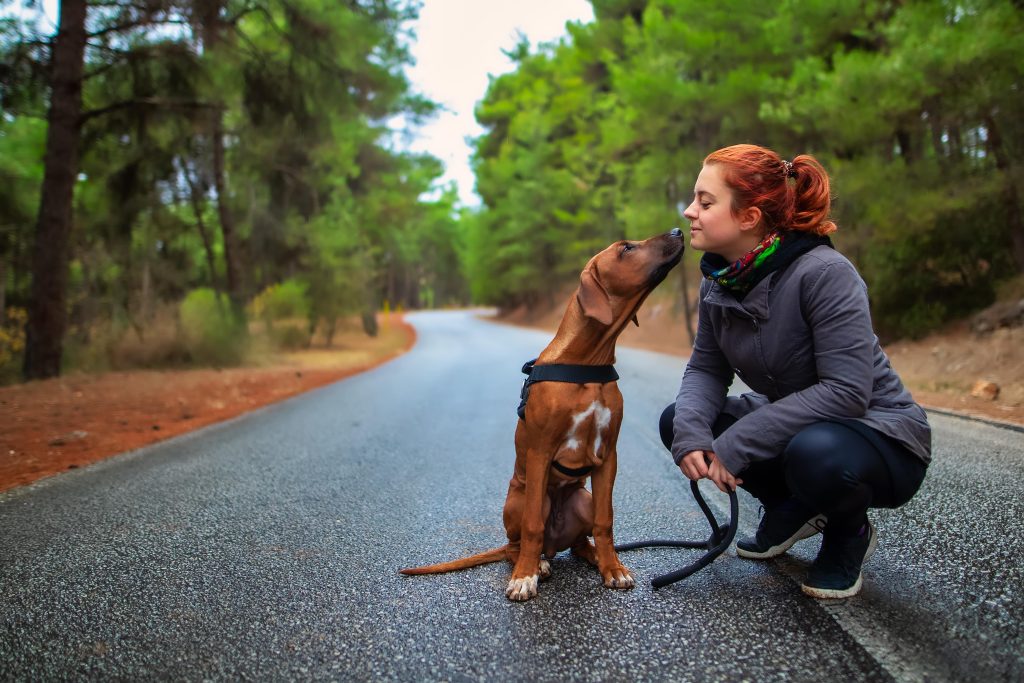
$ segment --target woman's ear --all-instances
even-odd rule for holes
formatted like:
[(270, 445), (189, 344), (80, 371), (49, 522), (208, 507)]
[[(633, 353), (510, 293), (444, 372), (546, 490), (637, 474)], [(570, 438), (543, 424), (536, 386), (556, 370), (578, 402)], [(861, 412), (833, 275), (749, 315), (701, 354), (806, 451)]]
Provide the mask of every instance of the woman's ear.
[(742, 230), (747, 231), (757, 228), (761, 222), (762, 218), (762, 211), (757, 207), (752, 206), (741, 211), (738, 216), (740, 226)]

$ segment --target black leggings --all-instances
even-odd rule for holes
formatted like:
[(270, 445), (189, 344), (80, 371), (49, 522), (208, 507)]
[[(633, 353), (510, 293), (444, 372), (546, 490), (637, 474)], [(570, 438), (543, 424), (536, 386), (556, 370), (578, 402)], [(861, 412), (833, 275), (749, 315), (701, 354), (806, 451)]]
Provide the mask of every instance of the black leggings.
[[(838, 420), (814, 423), (797, 433), (778, 457), (751, 463), (738, 475), (744, 481), (741, 486), (758, 499), (769, 510), (793, 496), (815, 513), (823, 513), (829, 518), (829, 527), (841, 533), (853, 533), (865, 522), (867, 509), (874, 507), (896, 508), (906, 503), (918, 491), (927, 466), (898, 442), (856, 421)], [(671, 448), (675, 405), (671, 403), (662, 414), (659, 425), (662, 440), (667, 448)], [(738, 418), (722, 413), (711, 429), (715, 438), (733, 425)]]

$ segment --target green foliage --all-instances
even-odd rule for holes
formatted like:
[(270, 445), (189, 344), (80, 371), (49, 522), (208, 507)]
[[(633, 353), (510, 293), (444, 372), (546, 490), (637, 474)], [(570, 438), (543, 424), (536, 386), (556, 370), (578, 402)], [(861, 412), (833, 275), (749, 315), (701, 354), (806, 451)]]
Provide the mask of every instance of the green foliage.
[(814, 153), (832, 174), (838, 245), (855, 261), (870, 286), (876, 322), (884, 336), (918, 335), (990, 302), (999, 283), (1024, 271), (1024, 172), (1020, 163), (1024, 142), (1022, 71), (1024, 67), (1024, 13), (1007, 0), (892, 2), (789, 2), (755, 5), (737, 0), (709, 3), (697, 0), (595, 1), (595, 22), (571, 28), (571, 42), (532, 48), (524, 43), (514, 53), (518, 69), (493, 80), (476, 113), (486, 132), (476, 141), (475, 166), (484, 208), (464, 218), (466, 272), (474, 298), (503, 305), (532, 301), (551, 288), (552, 278), (568, 281), (593, 251), (618, 238), (643, 238), (677, 224), (704, 156), (716, 148), (744, 141), (767, 145), (789, 159), (799, 153)]
[(195, 362), (222, 367), (236, 365), (241, 362), (245, 355), (247, 338), (238, 321), (230, 314), (230, 304), (226, 297), (218, 294), (208, 287), (190, 291), (182, 302), (179, 311), (181, 327), (188, 351)]
[(304, 318), (308, 315), (310, 307), (307, 296), (308, 285), (295, 279), (289, 279), (282, 283), (269, 286), (251, 301), (250, 306), (251, 313), (256, 317), (272, 321), (294, 318)]
[[(884, 336), (918, 335), (991, 301), (1000, 285), (1024, 272), (1024, 88), (1024, 13), (1010, 0), (810, 1), (594, 0), (595, 21), (569, 27), (569, 38), (557, 44), (514, 47), (515, 71), (493, 78), (475, 113), (485, 132), (475, 142), (474, 166), (483, 207), (459, 210), (453, 188), (438, 185), (443, 170), (437, 158), (397, 152), (386, 123), (400, 117), (414, 124), (435, 109), (406, 82), (408, 27), (418, 5), (402, 0), (339, 3), (320, 0), (205, 0), (201, 3), (172, 0), (158, 6), (102, 3), (90, 7), (79, 181), (75, 189), (69, 304), (74, 348), (102, 347), (93, 330), (110, 328), (145, 340), (163, 306), (189, 308), (194, 339), (210, 342), (195, 358), (237, 359), (247, 329), (220, 308), (228, 291), (262, 310), (278, 295), (283, 317), (306, 318), (306, 330), (279, 326), (291, 346), (322, 328), (330, 339), (339, 316), (377, 310), (478, 302), (510, 306), (541, 301), (575, 278), (592, 253), (619, 238), (643, 238), (678, 225), (703, 157), (715, 148), (739, 142), (766, 144), (787, 157), (812, 152), (832, 172), (839, 247), (855, 261), (871, 288), (874, 318)], [(0, 253), (7, 272), (7, 307), (27, 306), (46, 130), (48, 40), (31, 23), (9, 16), (0, 21)], [(227, 223), (234, 223), (242, 283), (229, 283)], [(225, 151), (219, 177), (214, 159), (217, 138)], [(695, 277), (691, 253), (677, 277)], [(279, 283), (283, 292), (257, 297)], [(224, 135), (211, 133), (216, 118)]]
[[(307, 330), (306, 319), (310, 317), (311, 307), (308, 283), (295, 279), (289, 279), (282, 283), (269, 286), (251, 301), (248, 308), (250, 315), (264, 321), (274, 348), (292, 350), (309, 346), (310, 332), (315, 325), (315, 319)], [(275, 325), (283, 321), (285, 325)]]
[[(340, 3), (317, 0), (269, 0), (255, 4), (234, 0), (172, 1), (159, 3), (90, 3), (88, 19), (91, 36), (86, 52), (79, 168), (73, 208), (69, 340), (75, 358), (103, 358), (107, 329), (115, 340), (125, 328), (151, 339), (157, 311), (176, 306), (195, 290), (231, 294), (235, 315), (261, 291), (282, 282), (268, 302), (308, 322), (304, 340), (321, 324), (331, 333), (339, 315), (374, 311), (384, 302), (404, 307), (468, 301), (468, 290), (456, 257), (459, 239), (454, 190), (436, 185), (444, 170), (435, 158), (398, 152), (389, 126), (397, 116), (414, 125), (435, 111), (435, 105), (411, 90), (403, 71), (409, 60), (410, 25), (419, 3), (409, 0)], [(10, 274), (6, 301), (22, 307), (28, 300), (46, 128), (49, 37), (0, 6), (0, 176), (0, 255)], [(196, 359), (225, 364), (237, 358), (228, 323), (206, 311), (195, 322)], [(296, 346), (299, 333), (280, 327), (283, 346)], [(210, 305), (191, 296), (182, 310)], [(216, 160), (217, 140), (223, 141), (223, 159)], [(234, 245), (224, 236), (233, 228)]]

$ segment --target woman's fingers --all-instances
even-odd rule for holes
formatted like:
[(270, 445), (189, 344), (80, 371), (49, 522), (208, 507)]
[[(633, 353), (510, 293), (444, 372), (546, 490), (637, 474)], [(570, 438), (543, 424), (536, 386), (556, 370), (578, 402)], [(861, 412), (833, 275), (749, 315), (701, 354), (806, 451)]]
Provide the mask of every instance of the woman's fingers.
[(720, 462), (716, 457), (711, 464), (708, 477), (712, 480), (721, 491), (727, 493), (735, 490), (737, 483), (736, 479)]
[(691, 480), (698, 480), (707, 476), (708, 469), (704, 461), (704, 451), (692, 451), (683, 456), (680, 462), (679, 466), (684, 475)]
[(705, 461), (706, 456), (704, 451), (696, 451), (691, 453), (694, 470), (697, 476), (694, 478), (698, 479), (706, 477), (708, 473), (708, 466), (706, 460)]
[(690, 460), (684, 458), (680, 463), (680, 468), (685, 477), (692, 480), (701, 478), (696, 474), (696, 471)]

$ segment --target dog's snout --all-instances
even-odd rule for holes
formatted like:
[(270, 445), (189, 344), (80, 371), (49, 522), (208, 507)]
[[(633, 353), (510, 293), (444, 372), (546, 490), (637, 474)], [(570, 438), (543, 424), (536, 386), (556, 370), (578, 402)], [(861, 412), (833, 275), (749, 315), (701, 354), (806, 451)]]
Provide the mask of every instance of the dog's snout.
[(683, 234), (681, 229), (677, 227), (672, 229), (669, 233), (670, 236), (675, 237), (681, 237)]

